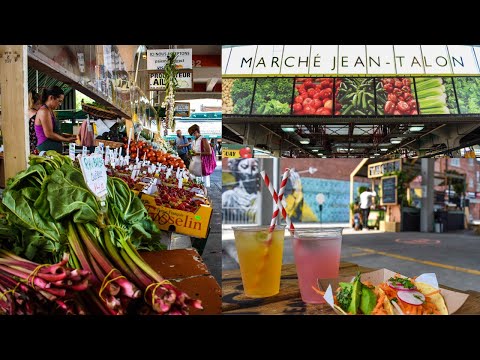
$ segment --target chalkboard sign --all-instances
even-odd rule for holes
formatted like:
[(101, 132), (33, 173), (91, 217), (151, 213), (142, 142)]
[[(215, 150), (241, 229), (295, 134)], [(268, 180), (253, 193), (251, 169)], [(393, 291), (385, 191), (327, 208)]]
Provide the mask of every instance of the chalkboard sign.
[(394, 176), (390, 176), (381, 178), (382, 195), (381, 200), (381, 205), (396, 205), (397, 203), (397, 177), (396, 175)]

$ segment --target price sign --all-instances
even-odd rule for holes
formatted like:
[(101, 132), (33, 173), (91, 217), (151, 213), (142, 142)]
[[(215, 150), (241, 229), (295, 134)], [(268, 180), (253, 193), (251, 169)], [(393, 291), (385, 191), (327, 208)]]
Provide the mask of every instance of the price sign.
[(87, 148), (88, 147), (84, 146), (82, 148), (82, 156), (87, 156)]
[(89, 189), (99, 198), (105, 197), (107, 194), (107, 175), (105, 166), (104, 161), (101, 155), (96, 154), (89, 156), (82, 156), (80, 159), (80, 164), (83, 175), (86, 183)]
[(69, 146), (69, 156), (72, 160), (73, 162), (75, 159), (75, 143), (70, 143)]

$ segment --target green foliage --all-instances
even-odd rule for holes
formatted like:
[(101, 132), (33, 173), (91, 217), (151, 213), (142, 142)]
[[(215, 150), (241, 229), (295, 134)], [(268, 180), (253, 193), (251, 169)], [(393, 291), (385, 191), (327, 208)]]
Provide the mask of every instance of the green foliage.
[(454, 79), (455, 87), (461, 114), (480, 114), (480, 78), (472, 77), (458, 77)]
[(255, 96), (252, 114), (272, 115), (285, 115), (290, 113), (290, 104), (292, 100), (293, 83), (292, 79), (286, 78), (265, 78), (263, 79), (258, 79), (257, 82), (255, 92)]
[(233, 114), (250, 114), (251, 105), (252, 101), (254, 86), (254, 79), (235, 79), (232, 86), (231, 95), (234, 105)]
[(96, 198), (88, 189), (80, 172), (68, 157), (52, 152), (50, 157), (31, 156), (29, 169), (21, 172), (9, 181), (3, 195), (0, 211), (3, 216), (0, 226), (0, 237), (3, 246), (19, 255), (42, 263), (59, 261), (64, 253), (68, 251), (67, 228), (68, 223), (86, 223), (101, 229), (108, 225), (112, 225), (122, 229), (130, 237), (134, 237), (134, 245), (140, 249), (158, 250), (163, 248), (157, 238), (151, 236), (159, 234), (159, 230), (151, 220), (141, 200), (133, 194), (125, 183), (118, 179), (108, 178), (107, 208), (101, 208)]

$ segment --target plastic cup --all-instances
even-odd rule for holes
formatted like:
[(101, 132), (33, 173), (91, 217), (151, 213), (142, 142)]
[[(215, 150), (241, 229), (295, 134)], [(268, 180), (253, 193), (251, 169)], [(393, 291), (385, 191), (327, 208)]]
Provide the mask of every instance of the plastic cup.
[(273, 232), (272, 241), (268, 245), (269, 226), (265, 226), (233, 227), (236, 246), (245, 296), (254, 298), (267, 297), (272, 296), (278, 293), (280, 288), (280, 283), (284, 240), (285, 226), (278, 224)]
[(295, 229), (292, 239), (296, 267), (298, 279), (302, 300), (306, 303), (324, 303), (325, 301), (322, 296), (313, 290), (312, 286), (318, 288), (317, 279), (330, 279), (339, 277), (339, 271), (342, 235), (342, 228), (307, 228), (305, 229)]

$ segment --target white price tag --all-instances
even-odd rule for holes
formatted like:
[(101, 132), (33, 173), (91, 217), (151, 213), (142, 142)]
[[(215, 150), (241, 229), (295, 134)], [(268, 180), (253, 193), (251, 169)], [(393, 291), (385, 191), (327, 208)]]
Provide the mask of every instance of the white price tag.
[(100, 154), (102, 154), (103, 156), (104, 152), (104, 144), (103, 142), (99, 142), (99, 146)]
[(75, 143), (70, 143), (69, 146), (69, 156), (72, 160), (73, 162), (75, 159)]
[(87, 156), (87, 148), (88, 147), (84, 146), (82, 148), (82, 156)]
[(107, 175), (106, 170), (102, 156), (97, 154), (93, 154), (95, 155), (80, 157), (80, 163), (81, 169), (86, 183), (89, 189), (99, 198), (101, 198), (107, 195)]

